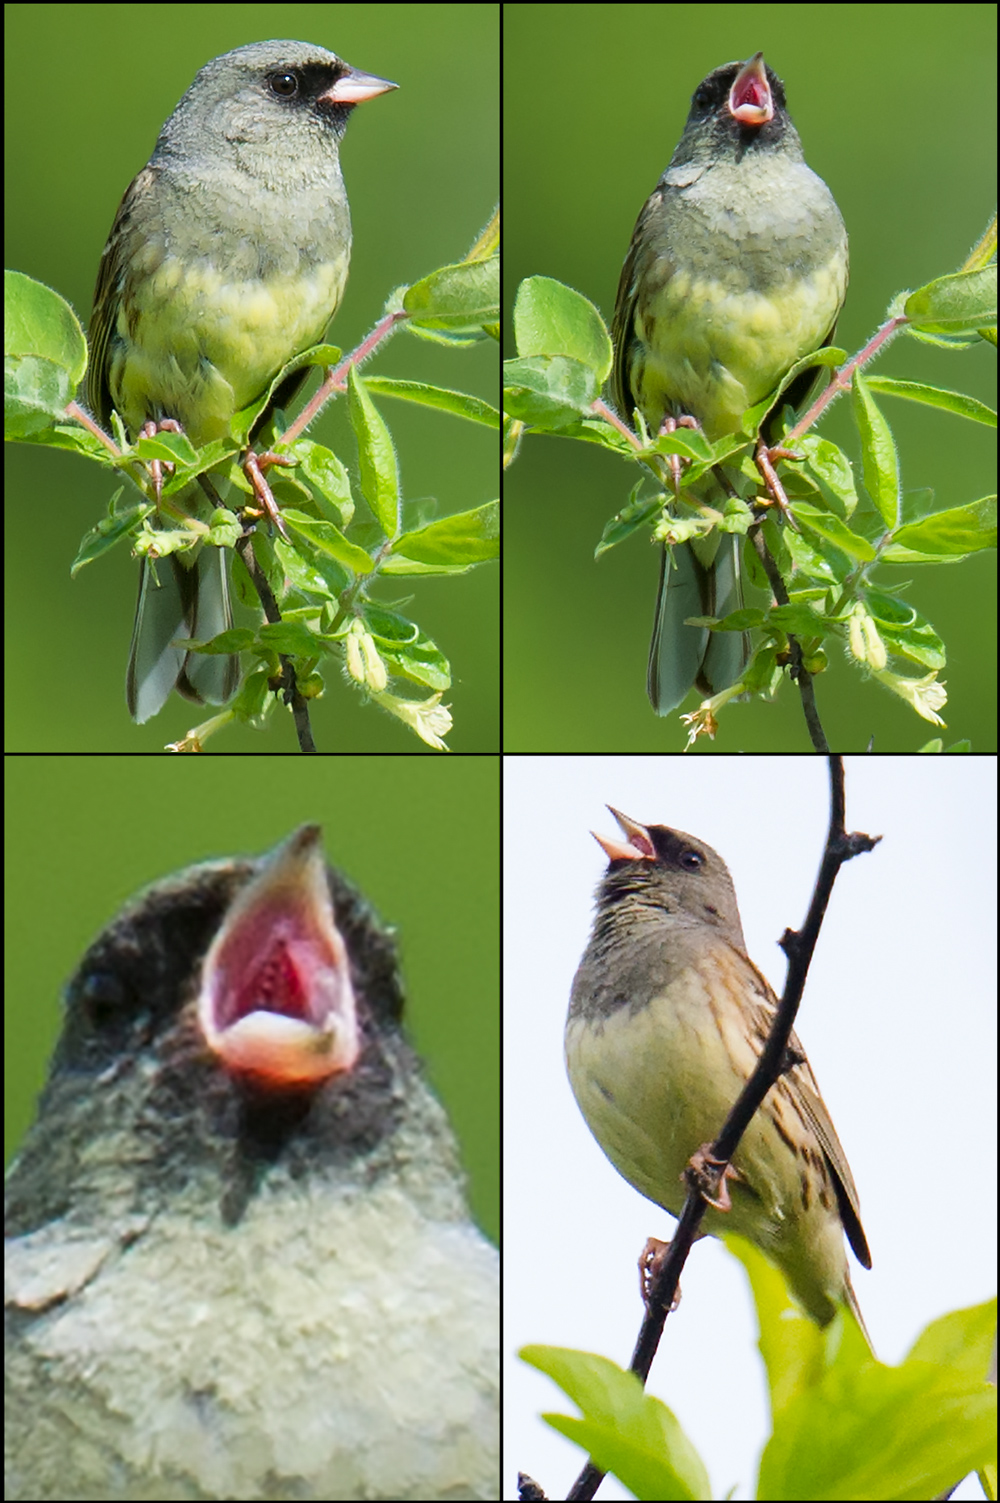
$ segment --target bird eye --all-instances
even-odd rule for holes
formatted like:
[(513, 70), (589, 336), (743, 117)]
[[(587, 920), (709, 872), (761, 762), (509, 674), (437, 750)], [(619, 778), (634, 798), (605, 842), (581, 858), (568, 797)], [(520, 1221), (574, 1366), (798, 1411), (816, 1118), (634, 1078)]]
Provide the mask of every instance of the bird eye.
[(270, 79), (270, 87), (274, 93), (283, 98), (293, 97), (298, 91), (299, 84), (297, 75), (292, 72), (272, 75)]
[(81, 980), (75, 998), (83, 1006), (94, 1025), (99, 1026), (112, 1020), (122, 1012), (130, 1003), (128, 988), (119, 976), (110, 971), (95, 971)]
[(680, 860), (680, 865), (684, 870), (693, 872), (699, 870), (703, 864), (703, 859), (700, 853), (693, 850), (686, 850), (681, 853)]

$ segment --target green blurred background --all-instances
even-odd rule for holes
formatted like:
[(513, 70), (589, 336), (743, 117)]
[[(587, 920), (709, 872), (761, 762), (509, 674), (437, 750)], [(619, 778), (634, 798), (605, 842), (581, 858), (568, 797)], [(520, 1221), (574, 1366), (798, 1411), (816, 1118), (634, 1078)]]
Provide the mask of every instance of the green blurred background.
[[(6, 264), (50, 285), (70, 301), (86, 326), (101, 252), (124, 189), (147, 160), (160, 128), (204, 62), (247, 42), (276, 37), (316, 42), (401, 87), (355, 110), (341, 154), (355, 232), (351, 274), (329, 338), (349, 351), (373, 325), (390, 290), (464, 254), (490, 215), (498, 193), (498, 7), (494, 5), (250, 5), (15, 5), (6, 7)], [(11, 445), (7, 453), (6, 749), (22, 751), (157, 751), (196, 721), (191, 708), (173, 695), (165, 710), (142, 728), (130, 724), (123, 698), (138, 568), (124, 547), (71, 581), (68, 573), (82, 534), (103, 515), (116, 484), (110, 475), (65, 453)], [(453, 749), (494, 751), (498, 744), (498, 570), (487, 564), (462, 577), (379, 587), (382, 600), (414, 597), (413, 614), (452, 662)], [(395, 438), (406, 500), (435, 499), (438, 516), (465, 510), (496, 497), (496, 439), (490, 430), (398, 401), (382, 406)], [(456, 353), (400, 334), (367, 365), (371, 372), (434, 382), (497, 400), (497, 353), (492, 341)], [(363, 704), (332, 669), (312, 717), (317, 743), (323, 750), (429, 750), (398, 721)], [(292, 720), (278, 713), (263, 734), (242, 728), (225, 733), (219, 751), (295, 750)], [(340, 401), (310, 431), (337, 450), (357, 478), (356, 448)]]
[(360, 888), (384, 920), (397, 928), (406, 985), (408, 1027), (461, 1140), (476, 1216), (495, 1241), (499, 1230), (499, 905), (498, 882), (499, 769), (495, 759), (342, 758), (293, 764), (264, 757), (243, 759), (238, 764), (173, 758), (153, 780), (145, 757), (6, 760), (5, 1163), (27, 1127), (60, 1024), (61, 989), (98, 932), (139, 888), (199, 860), (265, 852), (307, 820), (322, 824), (327, 857)]
[[(992, 6), (798, 5), (514, 5), (504, 6), (505, 102), (505, 308), (525, 276), (556, 277), (591, 298), (610, 322), (620, 270), (637, 214), (672, 155), (698, 82), (716, 66), (761, 50), (783, 81), (808, 164), (828, 183), (842, 210), (851, 240), (851, 284), (836, 343), (854, 352), (875, 332), (894, 293), (956, 269), (987, 224), (995, 197), (995, 10)], [(594, 563), (593, 552), (606, 521), (623, 503), (636, 478), (635, 469), (583, 442), (528, 437), (505, 485), (505, 742), (508, 750), (679, 750), (686, 736), (677, 716), (655, 719), (643, 687), (659, 563), (643, 533)], [(995, 553), (957, 565), (911, 570), (908, 599), (931, 620), (948, 647), (945, 742), (969, 735), (977, 752), (995, 750), (996, 620)], [(994, 491), (994, 431), (886, 398), (884, 408), (900, 445), (903, 487), (935, 489), (937, 508), (962, 504)], [(876, 751), (911, 750), (939, 732), (874, 683), (865, 684), (832, 646), (830, 670), (816, 685), (826, 732), (837, 749), (863, 748), (874, 732)], [(983, 346), (958, 355), (930, 349), (903, 337), (870, 370), (930, 382), (995, 401), (995, 352)], [(717, 743), (698, 742), (698, 751), (810, 750), (796, 693), (786, 683), (776, 704), (727, 709)], [(846, 404), (839, 403), (821, 426), (856, 462), (858, 450)]]

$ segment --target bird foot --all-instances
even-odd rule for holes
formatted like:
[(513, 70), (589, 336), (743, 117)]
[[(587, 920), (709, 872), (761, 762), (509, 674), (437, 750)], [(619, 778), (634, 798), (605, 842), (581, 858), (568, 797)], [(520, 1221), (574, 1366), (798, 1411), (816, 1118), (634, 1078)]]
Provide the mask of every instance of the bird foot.
[[(701, 427), (694, 417), (686, 414), (677, 416), (668, 413), (664, 417), (658, 430), (657, 437), (672, 433), (679, 427), (697, 430)], [(675, 498), (679, 497), (681, 466), (682, 461), (680, 455), (669, 455), (667, 457), (675, 494)]]
[(279, 455), (270, 451), (259, 455), (250, 450), (243, 460), (243, 470), (263, 510), (283, 537), (289, 540), (289, 535), (273, 495), (265, 477), (265, 471), (274, 465), (293, 466), (296, 461), (287, 456)]
[[(173, 419), (166, 418), (157, 420), (149, 420), (142, 425), (141, 437), (154, 438), (158, 432), (171, 432), (180, 434), (184, 431), (180, 423)], [(153, 484), (155, 503), (158, 509), (160, 505), (164, 473), (173, 473), (173, 465), (158, 459), (150, 460), (149, 468)]]
[(727, 1179), (738, 1179), (739, 1175), (728, 1162), (715, 1158), (711, 1153), (711, 1145), (705, 1143), (692, 1155), (682, 1177), (689, 1186), (696, 1188), (709, 1206), (723, 1213), (731, 1211), (731, 1201), (726, 1184)]
[(800, 530), (791, 511), (786, 494), (774, 467), (776, 463), (783, 459), (801, 460), (804, 456), (798, 452), (778, 446), (770, 448), (759, 437), (755, 457), (755, 461), (762, 477), (769, 504), (777, 506), (788, 524), (796, 531)]
[[(647, 1309), (651, 1308), (653, 1288), (672, 1244), (650, 1237), (647, 1241), (638, 1261), (641, 1297)], [(680, 1304), (681, 1294), (678, 1288), (668, 1308), (671, 1313)]]

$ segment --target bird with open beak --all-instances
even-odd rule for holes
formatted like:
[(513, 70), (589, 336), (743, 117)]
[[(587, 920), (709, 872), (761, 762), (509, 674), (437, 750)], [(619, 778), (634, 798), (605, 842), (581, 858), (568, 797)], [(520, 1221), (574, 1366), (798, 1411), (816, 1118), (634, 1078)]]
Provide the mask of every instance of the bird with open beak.
[(498, 1497), (498, 1255), (469, 1218), (455, 1138), (401, 1025), (403, 994), (393, 936), (354, 887), (324, 860), (319, 828), (299, 829), (270, 856), (199, 864), (149, 888), (128, 904), (91, 945), (67, 989), (64, 1025), (35, 1122), (7, 1176), (5, 1190), (5, 1499), (485, 1499)]

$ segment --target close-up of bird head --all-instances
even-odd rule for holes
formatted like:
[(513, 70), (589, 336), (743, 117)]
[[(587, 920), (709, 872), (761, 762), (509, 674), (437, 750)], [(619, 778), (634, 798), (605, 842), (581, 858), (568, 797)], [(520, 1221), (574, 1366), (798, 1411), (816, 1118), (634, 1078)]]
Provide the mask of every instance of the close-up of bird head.
[(456, 1140), (402, 1026), (404, 995), (394, 934), (347, 878), (325, 861), (319, 826), (303, 825), (268, 856), (204, 862), (148, 887), (127, 904), (90, 945), (66, 988), (63, 1026), (34, 1122), (8, 1172), (5, 1187), (5, 1498), (172, 1499), (489, 1498), (497, 1497), (499, 1255), (470, 1219)]

